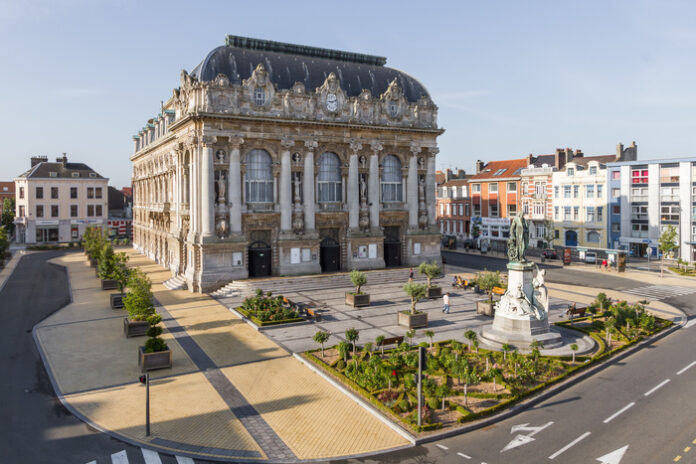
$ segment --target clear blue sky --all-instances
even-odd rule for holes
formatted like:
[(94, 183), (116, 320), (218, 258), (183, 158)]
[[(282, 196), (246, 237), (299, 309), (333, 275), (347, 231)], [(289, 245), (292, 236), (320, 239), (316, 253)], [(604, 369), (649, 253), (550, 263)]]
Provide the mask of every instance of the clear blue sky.
[(387, 65), (406, 71), (422, 81), (439, 107), (439, 124), (447, 131), (440, 139), (439, 167), (458, 167), (471, 171), (476, 159), (491, 160), (550, 153), (557, 147), (582, 148), (587, 155), (613, 153), (616, 143), (637, 141), (639, 159), (696, 155), (696, 94), (693, 87), (696, 64), (696, 2), (638, 1), (455, 1), (449, 2), (399, 1), (299, 2), (279, 1), (193, 1), (0, 0), (0, 136), (0, 180), (9, 180), (29, 167), (29, 155), (44, 154), (53, 159), (66, 151), (70, 159), (88, 163), (118, 187), (130, 184), (132, 136), (159, 109), (159, 101), (167, 99), (178, 82), (181, 69), (190, 70), (230, 34), (387, 56)]

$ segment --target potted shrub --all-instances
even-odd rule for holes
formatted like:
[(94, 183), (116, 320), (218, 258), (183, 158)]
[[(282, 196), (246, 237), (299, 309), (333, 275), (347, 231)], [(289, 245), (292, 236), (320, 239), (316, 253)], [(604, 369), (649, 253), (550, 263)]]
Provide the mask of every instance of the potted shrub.
[(440, 298), (442, 295), (442, 288), (438, 286), (432, 286), (432, 280), (441, 276), (442, 274), (440, 266), (436, 263), (428, 263), (424, 262), (419, 265), (418, 269), (420, 273), (425, 275), (427, 279), (427, 285), (426, 296), (431, 299), (436, 298)]
[(148, 318), (156, 313), (152, 301), (151, 284), (148, 278), (139, 269), (132, 269), (128, 283), (129, 291), (123, 298), (124, 307), (128, 312), (128, 316), (124, 318), (124, 332), (126, 337), (145, 336), (150, 325), (148, 322)]
[(164, 330), (158, 325), (161, 321), (161, 315), (154, 313), (146, 318), (148, 326), (146, 335), (149, 337), (144, 346), (138, 346), (139, 364), (142, 372), (158, 369), (167, 368), (171, 368), (172, 364), (172, 353), (165, 341), (159, 337)]
[(403, 286), (404, 290), (411, 299), (411, 305), (410, 310), (397, 312), (398, 317), (397, 321), (399, 325), (407, 327), (410, 329), (416, 328), (427, 327), (428, 322), (427, 313), (416, 311), (416, 303), (421, 299), (425, 297), (427, 292), (427, 285), (420, 283), (410, 282)]
[(101, 286), (102, 290), (118, 289), (118, 283), (114, 278), (115, 269), (117, 264), (113, 248), (108, 242), (102, 246), (101, 257), (97, 269), (98, 276), (101, 280)]
[(114, 293), (110, 294), (110, 303), (112, 309), (121, 309), (125, 306), (123, 300), (124, 294), (124, 290), (128, 283), (130, 275), (130, 270), (127, 265), (128, 257), (125, 253), (122, 252), (114, 254), (114, 266), (111, 277), (117, 284), (120, 293)]
[(367, 280), (366, 274), (364, 272), (357, 270), (352, 270), (350, 274), (350, 279), (355, 288), (355, 292), (345, 292), (345, 304), (356, 307), (370, 306), (370, 295), (361, 291), (361, 287), (366, 284)]
[(499, 271), (494, 272), (484, 271), (478, 275), (476, 279), (476, 285), (482, 290), (488, 292), (488, 299), (477, 301), (477, 314), (481, 314), (489, 316), (494, 316), (494, 311), (495, 313), (492, 289), (496, 287), (502, 287), (503, 285), (502, 279)]

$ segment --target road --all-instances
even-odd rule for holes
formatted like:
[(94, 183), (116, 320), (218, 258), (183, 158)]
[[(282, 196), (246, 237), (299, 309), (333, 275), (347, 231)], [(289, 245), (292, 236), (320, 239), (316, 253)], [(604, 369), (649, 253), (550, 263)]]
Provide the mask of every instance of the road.
[(178, 460), (173, 456), (158, 454), (159, 461), (146, 451), (148, 462), (140, 448), (127, 445), (91, 428), (68, 412), (56, 397), (31, 333), (33, 326), (68, 303), (70, 298), (67, 274), (62, 267), (45, 262), (61, 252), (43, 252), (24, 256), (0, 293), (0, 351), (3, 355), (0, 361), (0, 464), (100, 464), (104, 463), (133, 464), (193, 464), (191, 460)]
[[(696, 327), (683, 328), (624, 359), (612, 361), (597, 374), (567, 389), (563, 392), (513, 417), (482, 429), (447, 439), (376, 457), (344, 461), (352, 463), (502, 463), (531, 464), (560, 462), (564, 463), (647, 464), (681, 462), (696, 463), (696, 403), (690, 400), (696, 386)], [(598, 286), (595, 274), (550, 265), (547, 280), (571, 281), (578, 285)], [(465, 263), (467, 268), (495, 270), (503, 260), (466, 255), (461, 262), (451, 254), (446, 256), (448, 264)], [(602, 287), (627, 289), (646, 284), (615, 276), (602, 275)], [(696, 302), (693, 294), (662, 300), (695, 314)]]

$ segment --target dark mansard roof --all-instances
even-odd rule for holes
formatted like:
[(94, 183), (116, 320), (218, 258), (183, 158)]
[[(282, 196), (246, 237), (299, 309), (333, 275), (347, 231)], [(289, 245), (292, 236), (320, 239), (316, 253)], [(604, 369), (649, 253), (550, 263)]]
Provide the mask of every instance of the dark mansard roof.
[(421, 83), (404, 72), (384, 66), (386, 58), (355, 53), (232, 36), (227, 36), (226, 45), (215, 48), (207, 56), (190, 74), (201, 81), (212, 81), (219, 74), (225, 74), (232, 83), (241, 84), (242, 79), (248, 79), (258, 64), (263, 64), (272, 82), (280, 89), (290, 89), (297, 82), (302, 82), (308, 92), (313, 92), (315, 88), (320, 87), (331, 72), (335, 73), (341, 84), (343, 91), (349, 96), (358, 96), (363, 89), (369, 89), (373, 97), (377, 97), (386, 91), (390, 82), (395, 78), (404, 92), (404, 97), (410, 102), (415, 102), (424, 96), (429, 97), (428, 93)]

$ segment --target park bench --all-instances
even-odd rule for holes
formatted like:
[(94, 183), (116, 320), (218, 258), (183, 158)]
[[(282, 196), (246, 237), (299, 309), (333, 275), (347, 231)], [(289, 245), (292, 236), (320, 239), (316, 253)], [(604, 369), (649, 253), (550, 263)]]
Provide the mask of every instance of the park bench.
[(396, 336), (394, 337), (386, 338), (378, 345), (380, 346), (397, 345), (397, 346), (401, 344), (403, 342), (404, 338), (403, 336)]
[(504, 294), (506, 290), (504, 288), (498, 287), (493, 287), (491, 291), (493, 294), (502, 295)]
[(578, 317), (584, 317), (585, 314), (587, 310), (587, 306), (578, 306), (574, 303), (570, 305), (566, 311), (566, 315), (568, 316), (572, 319), (577, 316)]

